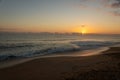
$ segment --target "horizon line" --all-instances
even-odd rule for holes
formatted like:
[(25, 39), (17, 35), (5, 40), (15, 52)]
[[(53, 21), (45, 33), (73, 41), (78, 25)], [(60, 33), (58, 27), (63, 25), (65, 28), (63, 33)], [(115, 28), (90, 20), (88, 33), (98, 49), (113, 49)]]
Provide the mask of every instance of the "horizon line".
[(87, 33), (83, 34), (79, 32), (0, 32), (1, 33), (12, 33), (25, 34), (44, 34), (42, 33), (47, 34), (70, 34), (68, 35), (72, 34), (70, 35), (74, 34), (79, 35), (85, 35), (94, 34), (98, 35), (96, 34), (101, 35), (120, 35), (120, 33)]

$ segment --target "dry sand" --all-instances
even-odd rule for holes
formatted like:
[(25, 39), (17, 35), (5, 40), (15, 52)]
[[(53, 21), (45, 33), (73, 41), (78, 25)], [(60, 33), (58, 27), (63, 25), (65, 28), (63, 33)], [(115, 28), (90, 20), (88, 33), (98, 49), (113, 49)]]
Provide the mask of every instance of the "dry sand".
[(0, 80), (120, 80), (120, 60), (120, 47), (112, 47), (107, 51), (103, 52), (104, 54), (94, 56), (82, 57), (55, 57), (43, 58), (30, 61), (22, 64), (16, 65), (12, 67), (1, 69), (0, 70)]

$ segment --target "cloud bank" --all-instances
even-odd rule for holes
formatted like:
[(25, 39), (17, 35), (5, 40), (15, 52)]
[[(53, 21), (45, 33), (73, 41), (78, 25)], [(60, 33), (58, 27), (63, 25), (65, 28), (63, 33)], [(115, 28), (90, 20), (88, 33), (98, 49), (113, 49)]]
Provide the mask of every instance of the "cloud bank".
[(120, 8), (120, 0), (114, 0), (114, 1), (111, 5), (112, 8)]
[(112, 14), (116, 16), (120, 16), (120, 0), (108, 0), (112, 2), (110, 5), (110, 8), (114, 9), (114, 11), (112, 11)]
[[(100, 4), (102, 8), (106, 8), (106, 9), (110, 10), (110, 15), (111, 13), (115, 16), (120, 16), (120, 0), (80, 0), (80, 5), (84, 6), (85, 4), (86, 7), (90, 7), (91, 6), (86, 6), (88, 5), (84, 3), (89, 3), (90, 2), (95, 4), (92, 6), (97, 5), (98, 2)], [(98, 7), (94, 6), (98, 9), (100, 8)]]

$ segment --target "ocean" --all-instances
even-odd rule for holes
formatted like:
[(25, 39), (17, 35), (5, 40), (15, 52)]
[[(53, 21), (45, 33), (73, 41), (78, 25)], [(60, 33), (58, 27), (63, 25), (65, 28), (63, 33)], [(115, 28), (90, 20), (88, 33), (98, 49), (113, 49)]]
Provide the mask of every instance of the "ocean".
[(54, 54), (66, 52), (77, 51), (82, 51), (94, 49), (105, 47), (109, 47), (111, 46), (120, 44), (120, 35), (111, 35), (89, 34), (84, 35), (76, 34), (67, 34), (49, 33), (0, 33), (0, 61), (10, 60), (13, 59), (34, 57), (43, 56), (51, 54), (51, 55)]

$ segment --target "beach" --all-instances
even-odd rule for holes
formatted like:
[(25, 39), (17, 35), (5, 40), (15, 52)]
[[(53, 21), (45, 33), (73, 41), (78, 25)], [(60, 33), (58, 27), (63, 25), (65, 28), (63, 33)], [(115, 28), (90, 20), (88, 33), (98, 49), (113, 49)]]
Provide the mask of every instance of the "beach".
[(90, 79), (97, 80), (116, 80), (120, 79), (120, 61), (119, 57), (120, 53), (120, 47), (112, 47), (108, 50), (103, 52), (99, 55), (86, 56), (82, 57), (78, 56), (79, 57), (71, 57), (73, 56), (67, 57), (62, 56), (60, 57), (50, 57), (37, 59), (20, 64), (11, 67), (0, 69), (0, 79), (3, 80), (92, 80)]
[(120, 0), (0, 0), (0, 80), (120, 80), (120, 17)]

